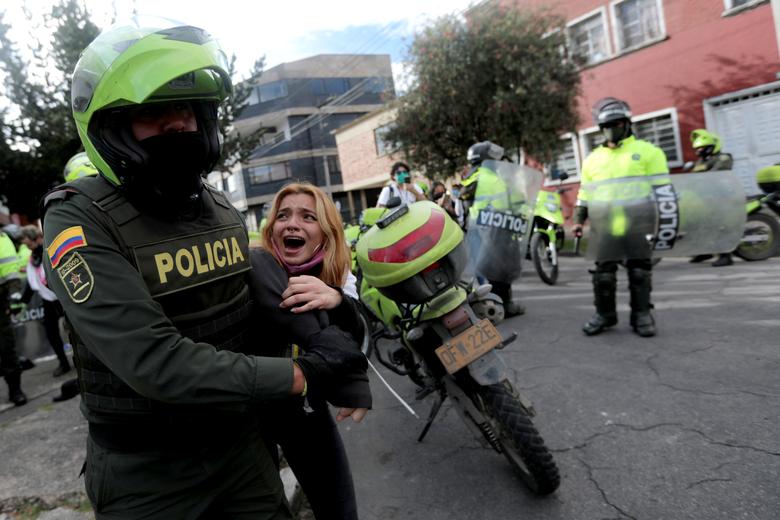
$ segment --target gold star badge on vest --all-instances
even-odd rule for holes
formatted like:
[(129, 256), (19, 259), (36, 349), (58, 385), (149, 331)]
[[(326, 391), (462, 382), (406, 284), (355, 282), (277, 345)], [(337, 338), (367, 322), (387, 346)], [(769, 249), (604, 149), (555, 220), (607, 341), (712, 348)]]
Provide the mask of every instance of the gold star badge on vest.
[(61, 280), (71, 299), (76, 303), (82, 303), (90, 297), (94, 286), (94, 279), (92, 273), (84, 259), (78, 252), (74, 252), (61, 266), (57, 268), (57, 272)]

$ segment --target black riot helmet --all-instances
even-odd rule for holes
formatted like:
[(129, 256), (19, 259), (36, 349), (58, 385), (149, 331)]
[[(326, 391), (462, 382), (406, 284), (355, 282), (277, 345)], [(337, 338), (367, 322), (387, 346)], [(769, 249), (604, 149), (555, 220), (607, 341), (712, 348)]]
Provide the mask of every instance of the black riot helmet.
[(629, 105), (624, 101), (611, 97), (606, 97), (597, 101), (593, 108), (593, 115), (594, 123), (599, 127), (607, 141), (618, 145), (622, 140), (632, 135), (631, 124), (631, 111)]
[(477, 166), (486, 160), (501, 160), (505, 153), (504, 148), (489, 141), (484, 141), (473, 145), (468, 149), (467, 156), (468, 162), (473, 166)]

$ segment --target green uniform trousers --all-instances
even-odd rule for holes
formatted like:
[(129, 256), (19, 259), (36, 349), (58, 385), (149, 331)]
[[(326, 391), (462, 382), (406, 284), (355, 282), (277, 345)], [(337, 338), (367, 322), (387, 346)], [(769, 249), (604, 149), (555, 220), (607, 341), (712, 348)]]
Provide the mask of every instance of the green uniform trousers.
[(244, 432), (231, 443), (221, 443), (183, 451), (174, 447), (168, 450), (127, 452), (101, 446), (90, 436), (87, 441), (87, 458), (85, 472), (86, 491), (96, 513), (96, 519), (224, 520), (229, 519), (277, 520), (294, 518), (285, 497), (277, 469), (264, 443), (256, 432)]

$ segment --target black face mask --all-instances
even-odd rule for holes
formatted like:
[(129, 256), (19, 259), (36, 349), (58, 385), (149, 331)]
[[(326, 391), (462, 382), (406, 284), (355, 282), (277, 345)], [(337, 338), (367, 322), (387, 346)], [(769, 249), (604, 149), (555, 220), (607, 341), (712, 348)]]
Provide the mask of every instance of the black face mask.
[(439, 192), (434, 194), (433, 195), (433, 199), (434, 201), (438, 200), (444, 196), (445, 192)]
[(203, 188), (201, 175), (204, 171), (207, 158), (207, 144), (203, 135), (199, 132), (178, 132), (156, 135), (140, 141), (139, 145), (148, 156), (147, 164), (136, 173), (128, 187), (133, 194), (139, 197), (148, 198), (147, 202), (154, 204), (162, 204), (175, 211), (191, 208), (194, 203), (198, 201)]
[(607, 142), (611, 142), (617, 144), (622, 140), (628, 137), (628, 125), (624, 124), (605, 126), (601, 128), (602, 135), (604, 136)]

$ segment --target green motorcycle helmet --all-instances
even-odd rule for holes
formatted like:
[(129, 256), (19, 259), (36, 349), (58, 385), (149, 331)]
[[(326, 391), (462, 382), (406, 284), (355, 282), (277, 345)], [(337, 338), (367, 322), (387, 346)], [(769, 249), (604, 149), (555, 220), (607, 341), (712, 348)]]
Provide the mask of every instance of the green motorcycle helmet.
[(63, 172), (63, 175), (66, 182), (70, 182), (76, 179), (87, 176), (100, 174), (94, 166), (85, 152), (80, 152), (75, 155), (67, 162)]
[(204, 173), (210, 171), (219, 159), (221, 144), (217, 113), (218, 105), (230, 95), (232, 89), (226, 56), (214, 39), (204, 30), (167, 19), (137, 16), (126, 22), (117, 24), (105, 30), (83, 51), (73, 73), (71, 100), (73, 114), (79, 135), (89, 158), (103, 176), (115, 185), (123, 185), (132, 180), (134, 173), (145, 167), (149, 158), (131, 132), (128, 117), (128, 108), (147, 103), (181, 101), (189, 102), (196, 117), (198, 129), (206, 143)]
[(721, 140), (717, 135), (704, 129), (697, 129), (692, 131), (690, 137), (693, 148), (697, 150), (708, 147), (712, 147), (708, 155), (711, 155), (719, 153), (721, 149)]

